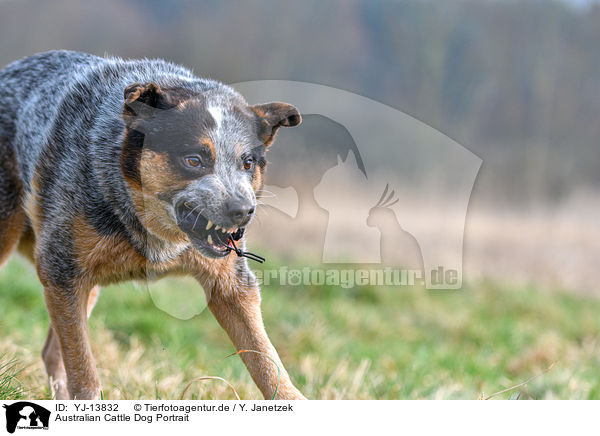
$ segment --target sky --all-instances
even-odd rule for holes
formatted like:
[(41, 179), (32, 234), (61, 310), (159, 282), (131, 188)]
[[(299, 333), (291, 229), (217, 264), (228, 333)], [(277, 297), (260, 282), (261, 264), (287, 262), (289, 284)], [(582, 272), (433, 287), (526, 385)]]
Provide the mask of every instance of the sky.
[(584, 7), (589, 5), (590, 4), (597, 3), (600, 1), (598, 0), (563, 0), (564, 2), (572, 5), (576, 7)]

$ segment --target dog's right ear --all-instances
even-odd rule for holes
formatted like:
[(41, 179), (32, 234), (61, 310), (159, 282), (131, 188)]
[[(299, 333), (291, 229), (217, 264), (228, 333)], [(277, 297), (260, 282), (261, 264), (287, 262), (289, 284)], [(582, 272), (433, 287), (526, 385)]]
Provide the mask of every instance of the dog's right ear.
[(123, 118), (127, 127), (126, 133), (121, 154), (120, 164), (125, 178), (135, 187), (141, 189), (141, 178), (139, 172), (140, 160), (144, 146), (145, 138), (145, 134), (155, 114), (164, 104), (165, 95), (159, 86), (154, 83), (133, 83), (125, 88), (124, 95)]
[(151, 82), (149, 83), (135, 83), (126, 87), (124, 91), (124, 107), (123, 114), (128, 117), (143, 116), (150, 116), (158, 109), (167, 109), (168, 105), (166, 101), (166, 95), (157, 84)]
[(124, 96), (125, 104), (129, 105), (135, 101), (138, 101), (152, 107), (157, 107), (158, 95), (162, 92), (159, 86), (154, 83), (150, 83), (142, 84), (137, 82), (126, 87), (124, 91)]

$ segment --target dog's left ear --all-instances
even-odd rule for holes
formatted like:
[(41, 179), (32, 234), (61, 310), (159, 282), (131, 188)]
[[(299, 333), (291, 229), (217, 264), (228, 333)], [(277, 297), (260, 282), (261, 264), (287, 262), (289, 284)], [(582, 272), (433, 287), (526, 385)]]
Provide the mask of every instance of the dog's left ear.
[(300, 113), (295, 107), (289, 104), (277, 102), (251, 106), (250, 108), (256, 116), (257, 124), (257, 129), (258, 135), (262, 142), (267, 146), (273, 142), (277, 130), (282, 126), (291, 127), (299, 125), (302, 120)]

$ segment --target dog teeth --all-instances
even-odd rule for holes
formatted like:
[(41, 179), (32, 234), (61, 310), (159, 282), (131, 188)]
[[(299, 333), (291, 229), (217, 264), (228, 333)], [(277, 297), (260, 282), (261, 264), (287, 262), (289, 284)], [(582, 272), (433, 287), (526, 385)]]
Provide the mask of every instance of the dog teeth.
[[(236, 229), (227, 229), (218, 225), (215, 225), (214, 228), (215, 232), (216, 231), (220, 230), (221, 232), (227, 234), (227, 233), (231, 233)], [(206, 230), (208, 230), (212, 228), (214, 224), (209, 219), (207, 226), (206, 225)]]
[(207, 242), (208, 240), (208, 243), (212, 245), (213, 243), (211, 235), (208, 235)]

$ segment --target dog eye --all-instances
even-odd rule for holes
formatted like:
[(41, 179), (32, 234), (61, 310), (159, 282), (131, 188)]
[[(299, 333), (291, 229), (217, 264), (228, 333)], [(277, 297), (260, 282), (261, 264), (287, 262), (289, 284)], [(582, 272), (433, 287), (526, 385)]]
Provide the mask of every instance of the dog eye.
[(245, 170), (249, 170), (252, 168), (254, 161), (255, 160), (251, 157), (249, 157), (244, 159), (243, 166)]
[(192, 167), (196, 167), (200, 166), (202, 162), (201, 158), (197, 155), (191, 155), (193, 156), (189, 156), (185, 157), (185, 163), (190, 166)]

